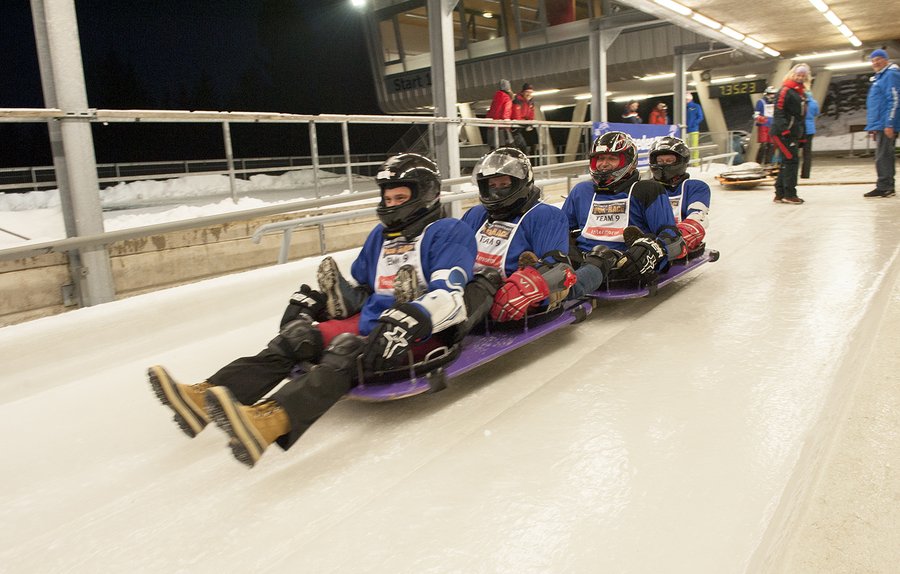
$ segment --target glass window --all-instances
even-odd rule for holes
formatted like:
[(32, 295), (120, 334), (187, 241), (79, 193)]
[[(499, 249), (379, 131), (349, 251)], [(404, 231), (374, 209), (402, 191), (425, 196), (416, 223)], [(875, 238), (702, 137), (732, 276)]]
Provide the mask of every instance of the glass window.
[[(544, 16), (541, 10), (541, 0), (513, 0), (513, 7), (515, 14), (518, 30), (524, 34), (535, 31), (540, 30), (544, 28)], [(546, 0), (550, 2), (558, 1), (561, 2), (564, 0)]]
[(401, 57), (398, 41), (397, 31), (395, 27), (396, 21), (394, 17), (379, 21), (379, 30), (384, 60), (385, 64), (389, 64), (399, 62)]

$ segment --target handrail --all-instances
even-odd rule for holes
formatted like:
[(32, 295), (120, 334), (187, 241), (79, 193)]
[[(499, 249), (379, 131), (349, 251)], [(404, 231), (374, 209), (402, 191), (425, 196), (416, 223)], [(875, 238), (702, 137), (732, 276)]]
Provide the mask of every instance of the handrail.
[[(355, 192), (349, 195), (330, 196), (316, 199), (291, 202), (177, 221), (169, 222), (65, 239), (24, 245), (0, 250), (0, 260), (16, 259), (51, 253), (62, 253), (86, 247), (109, 244), (118, 241), (219, 224), (237, 220), (248, 219), (321, 207), (332, 207), (379, 197), (381, 191), (372, 190)], [(534, 167), (536, 172), (548, 172), (586, 165), (586, 160)], [(442, 180), (442, 187), (464, 184), (472, 181), (468, 176)], [(457, 201), (464, 199), (457, 193), (447, 195), (449, 201)], [(346, 220), (357, 216), (347, 215), (350, 211), (332, 215), (341, 215)]]

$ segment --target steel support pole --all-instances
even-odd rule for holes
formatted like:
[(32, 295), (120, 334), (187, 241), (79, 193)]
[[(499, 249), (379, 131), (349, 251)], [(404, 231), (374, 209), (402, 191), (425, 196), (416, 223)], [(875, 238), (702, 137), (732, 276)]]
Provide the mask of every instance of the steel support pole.
[(231, 196), (233, 203), (237, 203), (236, 191), (235, 170), (230, 126), (229, 122), (223, 122), (222, 125), (224, 146), (225, 150), (227, 166), (229, 181), (229, 185)]
[[(61, 109), (68, 116), (59, 122), (50, 122), (50, 138), (68, 238), (104, 232), (96, 163), (90, 120), (92, 112), (88, 107), (75, 8), (73, 0), (31, 0), (31, 5), (45, 105)], [(90, 306), (115, 300), (115, 289), (108, 252), (105, 245), (80, 249), (69, 262), (79, 302), (83, 306)]]
[[(457, 91), (453, 27), (453, 12), (457, 2), (453, 0), (427, 0), (432, 72), (432, 89), (435, 117), (458, 118), (456, 95)], [(439, 123), (434, 126), (436, 159), (443, 178), (457, 178), (460, 174), (459, 125), (455, 123)], [(452, 202), (450, 210), (451, 216), (457, 217), (461, 216), (461, 205), (457, 202)]]

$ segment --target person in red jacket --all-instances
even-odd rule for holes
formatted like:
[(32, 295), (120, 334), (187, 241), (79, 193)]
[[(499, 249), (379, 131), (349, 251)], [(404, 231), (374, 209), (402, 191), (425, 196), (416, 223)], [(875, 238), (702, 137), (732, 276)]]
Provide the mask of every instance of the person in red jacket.
[(664, 125), (668, 125), (667, 105), (663, 102), (659, 102), (649, 115), (649, 124)]
[[(533, 100), (533, 88), (531, 84), (524, 83), (521, 91), (514, 96), (512, 104), (512, 119), (533, 121), (535, 118), (535, 106)], [(521, 125), (513, 128), (512, 133), (515, 147), (521, 150), (527, 155), (532, 155), (531, 148), (537, 145), (538, 141), (537, 132), (533, 125)]]
[[(495, 120), (508, 120), (512, 119), (512, 103), (513, 97), (509, 80), (500, 79), (500, 87), (495, 93), (486, 117)], [(506, 126), (501, 126), (497, 128), (489, 127), (487, 140), (492, 150), (513, 143), (510, 127)]]

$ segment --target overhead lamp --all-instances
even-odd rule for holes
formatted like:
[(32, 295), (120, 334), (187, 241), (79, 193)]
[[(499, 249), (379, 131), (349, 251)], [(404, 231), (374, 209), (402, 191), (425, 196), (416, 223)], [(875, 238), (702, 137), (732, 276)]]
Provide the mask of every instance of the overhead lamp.
[(482, 16), (487, 19), (491, 19), (495, 16), (494, 15), (492, 12), (486, 11), (487, 12), (483, 12)]
[(637, 79), (644, 81), (650, 81), (666, 79), (675, 77), (675, 73), (661, 73), (663, 74), (648, 75)]
[(759, 74), (748, 74), (744, 75), (745, 80), (746, 79), (753, 79), (759, 76), (757, 75)]
[(868, 67), (871, 65), (869, 62), (846, 62), (842, 63), (830, 64), (824, 67), (829, 70), (837, 70)]
[(834, 51), (828, 52), (799, 55), (795, 56), (794, 59), (799, 60), (813, 60), (848, 55), (852, 54), (856, 54), (856, 50), (842, 50), (838, 51)]
[(773, 49), (767, 46), (762, 47), (763, 52), (764, 52), (773, 57), (777, 57), (780, 56), (780, 52)]
[(654, 2), (675, 12), (684, 16), (690, 16), (693, 11), (689, 8), (673, 0), (654, 0)]
[(613, 102), (618, 103), (634, 101), (641, 101), (653, 96), (646, 94), (636, 94), (638, 95), (622, 96), (618, 97), (611, 100)]
[(850, 43), (855, 47), (860, 47), (863, 43), (854, 35), (849, 38)]
[(574, 104), (564, 104), (562, 105), (544, 105), (540, 106), (540, 111), (551, 111), (574, 106)]
[(836, 27), (840, 26), (842, 23), (841, 19), (831, 10), (824, 13), (825, 18)]
[(855, 34), (846, 26), (846, 24), (841, 24), (838, 28), (838, 30), (848, 39)]
[(748, 45), (754, 48), (758, 49), (762, 49), (764, 45), (760, 42), (748, 36), (743, 39), (743, 42)]
[(828, 12), (829, 8), (826, 3), (822, 0), (809, 0), (812, 5), (818, 10), (823, 13)]
[(575, 96), (574, 97), (575, 100), (588, 100), (592, 98), (592, 94), (590, 93), (586, 93), (584, 94), (579, 94)]
[(366, 0), (351, 0), (351, 5), (355, 8), (363, 8), (366, 4)]
[(739, 41), (742, 41), (745, 37), (745, 35), (727, 26), (722, 26), (721, 31), (722, 33)]
[(696, 12), (692, 13), (692, 19), (703, 25), (718, 31), (722, 26), (722, 24), (703, 15)]
[(543, 95), (547, 95), (556, 93), (560, 91), (560, 89), (548, 89), (544, 90), (538, 91), (533, 91), (533, 95), (534, 97)]
[(719, 78), (714, 78), (710, 80), (710, 84), (719, 84), (728, 83), (733, 81), (737, 78), (733, 77), (721, 77)]

